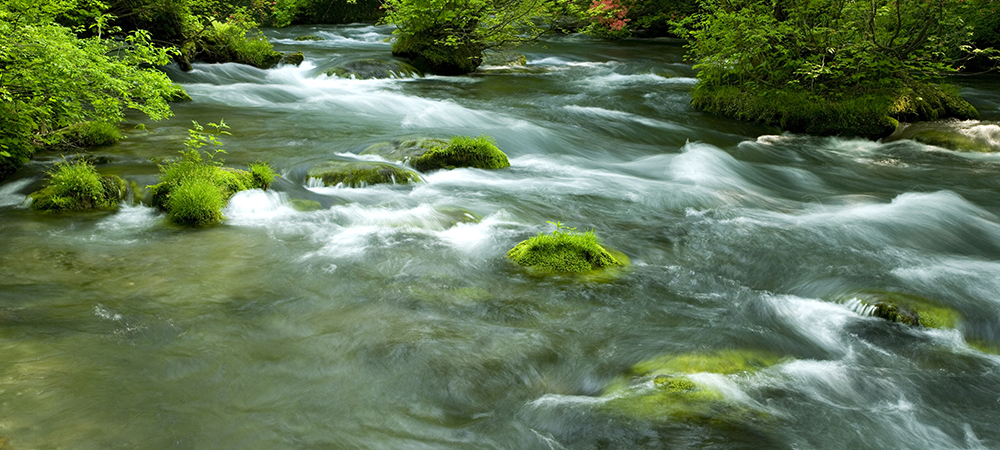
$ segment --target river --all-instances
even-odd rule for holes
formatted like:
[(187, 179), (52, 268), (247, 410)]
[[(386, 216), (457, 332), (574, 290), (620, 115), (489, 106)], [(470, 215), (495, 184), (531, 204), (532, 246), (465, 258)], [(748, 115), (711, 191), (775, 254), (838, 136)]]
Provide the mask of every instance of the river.
[[(304, 51), (303, 66), (262, 70), (234, 64), (196, 65), (190, 74), (168, 69), (195, 101), (174, 105), (175, 118), (153, 124), (131, 116), (125, 141), (96, 151), (101, 172), (119, 174), (142, 185), (155, 183), (156, 161), (179, 154), (192, 121), (228, 123), (225, 163), (236, 168), (259, 159), (269, 161), (288, 181), (274, 190), (239, 192), (225, 209), (225, 224), (201, 229), (173, 226), (155, 209), (138, 204), (103, 213), (44, 214), (22, 206), (57, 153), (43, 153), (0, 187), (0, 436), (14, 449), (759, 449), (1000, 449), (1000, 225), (1000, 154), (958, 153), (905, 140), (886, 142), (779, 134), (776, 129), (699, 114), (688, 106), (695, 73), (673, 40), (605, 42), (579, 36), (550, 37), (524, 48), (527, 69), (486, 68), (470, 76), (355, 81), (317, 74), (345, 58), (388, 57), (390, 28), (356, 24), (267, 30), (278, 51)], [(417, 186), (318, 187), (304, 178), (309, 166), (329, 159), (351, 157), (372, 144), (397, 138), (492, 135), (513, 165), (501, 170), (456, 169), (429, 173)], [(745, 373), (690, 375), (715, 386), (746, 420), (703, 414), (696, 420), (669, 414), (642, 415), (609, 408), (609, 385), (625, 377), (639, 393), (654, 381), (627, 376), (637, 363), (666, 355), (702, 354), (747, 349), (777, 355), (778, 361)], [(630, 256), (632, 267), (609, 277), (536, 276), (509, 263), (504, 254), (522, 239), (553, 229), (548, 220), (595, 232), (607, 245)], [(888, 291), (933, 300), (963, 317), (955, 330), (913, 327), (864, 315), (843, 300), (857, 293)], [(987, 79), (969, 79), (963, 91), (988, 119), (1000, 119), (1000, 87)], [(302, 212), (291, 207), (295, 197), (320, 201), (322, 209)], [(320, 35), (323, 41), (294, 41), (304, 34)]]

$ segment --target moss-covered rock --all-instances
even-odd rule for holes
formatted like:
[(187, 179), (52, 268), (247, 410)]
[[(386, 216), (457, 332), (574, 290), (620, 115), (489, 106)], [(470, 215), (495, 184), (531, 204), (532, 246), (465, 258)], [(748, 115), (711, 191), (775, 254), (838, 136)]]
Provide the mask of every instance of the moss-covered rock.
[(55, 132), (51, 138), (52, 143), (50, 147), (63, 149), (72, 148), (80, 148), (104, 146), (111, 145), (118, 142), (122, 136), (117, 126), (104, 122), (92, 121), (79, 123), (66, 127)]
[(482, 63), (482, 65), (491, 66), (527, 66), (527, 57), (523, 54), (512, 52), (500, 52), (492, 51), (484, 53)]
[(507, 252), (507, 257), (516, 264), (545, 273), (585, 273), (599, 269), (624, 266), (628, 264), (628, 260), (614, 254), (602, 245), (593, 230), (581, 233), (572, 228), (566, 228), (557, 223), (557, 229), (550, 234), (541, 233), (520, 243)]
[(59, 162), (48, 172), (49, 182), (47, 186), (41, 190), (31, 194), (33, 208), (45, 210), (67, 210), (112, 209), (116, 207), (124, 197), (127, 189), (125, 181), (118, 176), (103, 176), (97, 173), (96, 169), (88, 162), (83, 159), (72, 163), (64, 162)]
[(328, 161), (313, 166), (308, 171), (308, 177), (319, 179), (327, 186), (342, 185), (346, 187), (361, 187), (379, 184), (405, 184), (422, 181), (421, 177), (414, 171), (386, 163), (370, 161)]
[(475, 138), (462, 136), (457, 136), (452, 139), (447, 147), (437, 147), (429, 150), (420, 156), (412, 159), (409, 163), (419, 171), (426, 171), (440, 169), (450, 169), (460, 167), (469, 167), (483, 169), (499, 169), (509, 167), (510, 163), (506, 154), (499, 150), (492, 138), (487, 136), (480, 136)]
[(757, 88), (753, 89), (742, 89), (736, 86), (699, 83), (692, 94), (692, 106), (696, 109), (729, 117), (776, 126), (788, 131), (818, 135), (839, 135), (878, 139), (889, 136), (895, 132), (900, 121), (924, 121), (950, 117), (965, 119), (979, 117), (976, 109), (959, 97), (954, 89), (947, 86), (915, 83), (895, 91), (834, 96), (830, 95), (819, 95), (802, 90)]
[(335, 76), (340, 78), (363, 79), (390, 79), (413, 78), (422, 76), (421, 72), (413, 66), (403, 61), (391, 60), (367, 59), (361, 59), (341, 63), (323, 72), (326, 76)]
[(166, 211), (171, 221), (179, 224), (200, 226), (212, 224), (224, 220), (221, 211), (231, 197), (237, 192), (250, 189), (267, 189), (275, 177), (274, 171), (266, 163), (258, 162), (251, 164), (247, 170), (220, 167), (203, 161), (197, 153), (186, 153), (185, 158), (160, 167), (160, 182), (147, 187), (152, 205)]
[(405, 163), (409, 163), (414, 159), (419, 157), (431, 150), (441, 148), (445, 148), (450, 143), (446, 140), (431, 138), (417, 138), (419, 139), (399, 140), (374, 144), (368, 147), (359, 154), (364, 155), (375, 155), (393, 161), (399, 161)]
[(952, 329), (957, 328), (962, 320), (961, 316), (956, 310), (921, 297), (902, 293), (882, 291), (863, 291), (840, 300), (859, 314), (872, 316), (913, 326), (919, 326), (931, 328), (943, 328)]
[(782, 358), (768, 352), (745, 350), (721, 350), (712, 352), (662, 356), (635, 364), (628, 373), (613, 380), (605, 388), (602, 395), (609, 399), (602, 406), (611, 412), (642, 420), (659, 421), (680, 421), (700, 423), (737, 422), (758, 419), (766, 415), (761, 411), (755, 411), (747, 405), (731, 402), (719, 388), (703, 381), (696, 374), (714, 374), (729, 377), (745, 376), (778, 363)]
[(315, 35), (302, 35), (304, 36), (299, 36), (294, 38), (295, 41), (321, 41), (325, 40), (325, 38)]
[(509, 160), (489, 136), (481, 136), (476, 138), (457, 136), (449, 141), (427, 138), (387, 142), (372, 145), (363, 151), (361, 155), (377, 155), (386, 159), (399, 161), (409, 164), (421, 172), (440, 169), (451, 169), (461, 167), (468, 167), (484, 169), (497, 169), (510, 167)]
[(929, 129), (914, 133), (911, 138), (916, 141), (924, 144), (962, 152), (991, 152), (996, 150), (987, 143), (981, 142), (956, 130), (937, 130)]
[(293, 198), (289, 200), (290, 206), (297, 211), (303, 212), (307, 212), (320, 210), (324, 209), (321, 203), (317, 201), (313, 200)]
[(957, 89), (948, 86), (919, 83), (913, 83), (908, 87), (904, 88), (896, 97), (888, 112), (891, 117), (903, 122), (912, 122), (936, 120), (942, 118), (953, 118), (964, 120), (978, 118), (978, 111), (958, 95)]
[(284, 53), (280, 60), (278, 64), (281, 65), (289, 65), (298, 66), (304, 61), (305, 57), (303, 53), (300, 51), (298, 52), (290, 53)]
[[(417, 33), (404, 33), (397, 35), (392, 45), (392, 55), (410, 59), (418, 69), (442, 75), (461, 75), (473, 72), (483, 62), (483, 44), (474, 38), (475, 32), (464, 32), (460, 30), (424, 30)], [(447, 45), (442, 43), (448, 41)]]

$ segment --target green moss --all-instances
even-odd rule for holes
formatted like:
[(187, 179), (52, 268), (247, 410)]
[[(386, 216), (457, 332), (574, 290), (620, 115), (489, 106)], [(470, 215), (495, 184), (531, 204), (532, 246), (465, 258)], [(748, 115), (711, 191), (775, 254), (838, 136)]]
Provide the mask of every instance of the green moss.
[(55, 132), (52, 137), (54, 142), (51, 146), (59, 148), (86, 147), (92, 147), (112, 145), (121, 139), (121, 134), (117, 126), (103, 122), (98, 122), (94, 121), (75, 124)]
[(744, 90), (734, 86), (719, 86), (699, 84), (692, 93), (692, 106), (696, 109), (737, 119), (777, 126), (788, 131), (818, 135), (833, 135), (856, 136), (875, 139), (890, 135), (897, 128), (898, 122), (887, 113), (893, 97), (886, 95), (864, 95), (844, 100), (829, 100), (803, 91), (760, 89)]
[(952, 329), (957, 328), (962, 319), (961, 315), (953, 309), (924, 298), (902, 293), (882, 291), (863, 291), (842, 300), (841, 303), (846, 303), (857, 312), (913, 326), (921, 326), (931, 328), (945, 328)]
[(265, 69), (275, 66), (282, 59), (282, 54), (274, 50), (272, 45), (259, 31), (250, 32), (243, 26), (237, 23), (212, 21), (210, 25), (193, 40), (181, 45), (181, 51), (185, 60), (192, 60), (197, 59), (211, 63), (233, 62), (250, 65)]
[(484, 169), (497, 169), (509, 167), (510, 165), (507, 155), (500, 151), (491, 137), (483, 135), (475, 138), (462, 136), (454, 137), (447, 147), (437, 147), (429, 150), (420, 156), (412, 159), (409, 163), (419, 171), (426, 171), (440, 169), (449, 169), (459, 167), (470, 167)]
[(448, 140), (429, 138), (421, 138), (398, 141), (395, 141), (373, 144), (360, 153), (362, 155), (375, 155), (380, 156), (388, 160), (399, 161), (405, 163), (409, 163), (414, 159), (423, 155), (431, 150), (448, 147), (449, 142)]
[(289, 53), (284, 53), (280, 60), (278, 64), (284, 64), (298, 66), (304, 61), (305, 57), (303, 53), (300, 50), (299, 52)]
[(507, 253), (507, 257), (516, 264), (545, 272), (558, 273), (584, 273), (603, 268), (623, 267), (626, 263), (617, 258), (601, 245), (599, 240), (592, 230), (580, 234), (573, 229), (561, 227), (561, 223), (554, 232), (550, 234), (541, 233), (518, 244)]
[(989, 145), (978, 141), (955, 130), (950, 131), (929, 129), (917, 132), (912, 137), (913, 140), (925, 144), (962, 152), (991, 152), (995, 150)]
[(212, 224), (223, 220), (221, 210), (225, 205), (223, 194), (217, 185), (206, 179), (191, 179), (181, 184), (171, 192), (168, 205), (168, 215), (171, 221), (179, 224), (200, 226)]
[(482, 64), (490, 66), (523, 66), (527, 65), (526, 55), (513, 52), (496, 52), (492, 51), (484, 53)]
[(47, 186), (41, 190), (31, 194), (33, 208), (47, 210), (66, 210), (111, 209), (115, 208), (123, 198), (126, 191), (126, 185), (123, 179), (116, 176), (101, 176), (89, 162), (82, 160), (73, 163), (59, 162), (48, 172), (49, 182)]
[(968, 345), (972, 348), (984, 353), (995, 355), (1000, 355), (1000, 347), (997, 343), (991, 342), (987, 340), (981, 339), (967, 339), (966, 341)]
[[(250, 165), (248, 170), (225, 168), (204, 162), (194, 153), (187, 153), (183, 159), (160, 166), (160, 182), (155, 185), (147, 186), (152, 204), (168, 213), (168, 217), (176, 223), (188, 225), (207, 225), (223, 219), (221, 210), (236, 192), (255, 188), (267, 189), (274, 177), (274, 171), (264, 163), (258, 162)], [(210, 185), (216, 194), (206, 193)], [(207, 208), (216, 208), (211, 212), (207, 212)]]
[(296, 41), (321, 41), (325, 40), (325, 38), (317, 36), (318, 35), (302, 35), (304, 36), (299, 36), (293, 39)]
[(364, 161), (328, 161), (311, 167), (308, 172), (308, 177), (321, 179), (326, 186), (333, 186), (341, 184), (348, 187), (360, 187), (387, 183), (400, 184), (423, 181), (416, 172), (387, 163)]
[(392, 55), (411, 59), (415, 66), (423, 70), (428, 71), (441, 75), (461, 75), (473, 72), (482, 63), (483, 53), (483, 44), (474, 38), (474, 33), (470, 32), (466, 33), (459, 30), (425, 30), (415, 33), (406, 33), (398, 34), (392, 45)]
[(303, 212), (315, 211), (323, 209), (322, 204), (317, 201), (312, 200), (300, 199), (295, 198), (290, 200), (289, 202), (292, 208), (298, 211)]
[(615, 413), (638, 419), (659, 421), (664, 420), (675, 420), (705, 423), (726, 423), (757, 419), (765, 415), (759, 411), (752, 411), (747, 407), (727, 401), (723, 393), (716, 388), (702, 383), (690, 377), (691, 373), (711, 373), (729, 376), (752, 373), (778, 363), (782, 358), (768, 352), (745, 350), (722, 350), (713, 352), (662, 356), (638, 363), (630, 369), (629, 373), (615, 379), (606, 386), (603, 396), (610, 398), (603, 407)]
[(709, 353), (696, 353), (677, 355), (667, 355), (641, 362), (632, 367), (631, 371), (633, 375), (642, 376), (657, 374), (685, 373), (689, 374), (705, 372), (729, 375), (743, 373), (752, 373), (775, 364), (780, 360), (779, 356), (766, 352), (742, 350), (721, 350)]
[(877, 139), (891, 135), (901, 121), (912, 122), (950, 117), (965, 119), (978, 118), (978, 112), (958, 95), (954, 88), (943, 85), (912, 83), (898, 91), (852, 93), (848, 95), (817, 95), (804, 90), (784, 89), (741, 88), (733, 85), (716, 85), (700, 83), (692, 93), (692, 106), (697, 109), (738, 119), (776, 126), (788, 131), (818, 135), (841, 135)]
[(421, 72), (413, 66), (407, 63), (400, 61), (387, 61), (375, 59), (363, 59), (345, 62), (323, 72), (328, 76), (334, 76), (342, 78), (365, 79), (389, 79), (412, 78), (422, 76)]

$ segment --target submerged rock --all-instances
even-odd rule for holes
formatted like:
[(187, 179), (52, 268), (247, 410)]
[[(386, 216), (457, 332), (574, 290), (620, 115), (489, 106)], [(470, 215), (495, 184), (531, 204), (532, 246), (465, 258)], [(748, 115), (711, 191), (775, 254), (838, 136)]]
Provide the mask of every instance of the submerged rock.
[(943, 328), (952, 329), (957, 328), (962, 319), (961, 315), (953, 309), (924, 298), (908, 294), (880, 291), (864, 291), (841, 301), (850, 308), (859, 314), (877, 317), (890, 321), (903, 323), (908, 325), (932, 328)]
[(423, 181), (417, 172), (387, 163), (370, 161), (328, 161), (312, 166), (307, 173), (309, 178), (321, 179), (325, 186), (333, 186), (341, 184), (347, 187), (361, 187), (378, 184), (405, 184)]
[(294, 38), (295, 41), (321, 41), (325, 40), (325, 38), (315, 35), (302, 35), (304, 36), (299, 36)]
[(422, 76), (420, 71), (406, 62), (394, 60), (362, 59), (342, 63), (331, 68), (323, 72), (325, 75), (343, 78), (362, 79), (387, 79), (414, 78)]
[(483, 169), (497, 169), (510, 167), (509, 158), (497, 147), (490, 137), (482, 136), (475, 138), (458, 136), (449, 141), (438, 139), (425, 138), (374, 144), (363, 151), (361, 155), (377, 155), (390, 160), (400, 161), (410, 165), (422, 172), (440, 169), (450, 169), (462, 167), (467, 167)]
[(323, 208), (322, 204), (318, 201), (312, 200), (294, 198), (289, 200), (289, 203), (292, 208), (298, 211), (303, 212), (322, 210)]
[(659, 421), (677, 421), (701, 423), (735, 423), (756, 420), (766, 417), (766, 413), (745, 403), (740, 403), (728, 398), (721, 386), (735, 381), (732, 377), (745, 376), (778, 363), (782, 358), (769, 352), (746, 350), (721, 350), (713, 352), (662, 356), (638, 363), (625, 375), (618, 377), (606, 386), (602, 396), (608, 398), (603, 407), (611, 412), (642, 420)]
[(602, 246), (593, 231), (578, 233), (572, 228), (567, 228), (557, 225), (557, 229), (551, 234), (541, 233), (518, 244), (507, 252), (507, 257), (516, 264), (544, 273), (586, 273), (605, 268), (622, 267), (629, 264), (628, 258), (623, 254)]
[(491, 66), (527, 66), (527, 61), (526, 56), (523, 54), (512, 52), (486, 52), (483, 56), (482, 65)]
[(924, 144), (962, 152), (991, 152), (1000, 151), (1000, 125), (994, 123), (972, 120), (965, 121), (947, 120), (901, 125), (900, 130), (883, 141), (888, 142), (905, 139), (910, 139)]

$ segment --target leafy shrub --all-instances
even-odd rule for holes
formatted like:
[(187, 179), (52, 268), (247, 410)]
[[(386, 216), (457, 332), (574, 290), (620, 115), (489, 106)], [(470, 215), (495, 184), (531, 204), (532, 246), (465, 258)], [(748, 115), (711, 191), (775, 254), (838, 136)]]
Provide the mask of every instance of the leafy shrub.
[(55, 22), (75, 9), (75, 2), (35, 1), (0, 1), (0, 65), (3, 74), (0, 78), (0, 175), (9, 175), (30, 158), (36, 147), (58, 141), (54, 133), (68, 126), (87, 121), (102, 122), (112, 126), (123, 121), (125, 109), (136, 109), (157, 121), (171, 114), (165, 98), (172, 90), (172, 83), (166, 75), (153, 67), (169, 62), (170, 50), (154, 47), (148, 33), (140, 31), (123, 35), (115, 29), (107, 27), (107, 16), (81, 17), (91, 29), (85, 36)]
[(622, 262), (600, 245), (600, 241), (592, 230), (581, 233), (577, 232), (575, 228), (569, 228), (560, 223), (549, 222), (557, 228), (550, 234), (541, 233), (518, 244), (507, 253), (507, 257), (517, 264), (549, 272), (566, 273), (580, 273), (602, 268), (624, 266)]
[(471, 167), (485, 169), (497, 169), (511, 166), (507, 157), (496, 145), (492, 137), (482, 135), (476, 138), (463, 136), (454, 137), (446, 147), (435, 147), (409, 162), (418, 170), (425, 171), (445, 168), (464, 167)]
[(541, 23), (550, 20), (556, 7), (556, 0), (384, 0), (384, 7), (387, 12), (383, 20), (396, 26), (393, 54), (413, 59), (418, 68), (444, 75), (454, 75), (468, 73), (475, 70), (480, 64), (485, 50), (499, 49), (518, 43), (533, 39), (545, 31)]
[(101, 176), (91, 164), (83, 159), (73, 163), (59, 162), (48, 172), (49, 182), (47, 186), (41, 190), (32, 194), (32, 207), (39, 209), (50, 210), (111, 209), (116, 207), (122, 198), (125, 190), (125, 182), (117, 176)]

